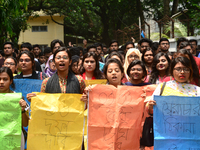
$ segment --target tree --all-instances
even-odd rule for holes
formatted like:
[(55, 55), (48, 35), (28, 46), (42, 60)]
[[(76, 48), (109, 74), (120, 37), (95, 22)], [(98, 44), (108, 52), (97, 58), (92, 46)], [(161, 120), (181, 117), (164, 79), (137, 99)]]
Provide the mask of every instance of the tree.
[[(0, 5), (0, 23), (1, 21), (0, 28), (0, 43), (2, 46), (4, 42), (12, 39), (15, 43), (16, 45), (15, 38), (13, 38), (17, 35), (18, 36), (15, 31), (17, 28), (21, 28), (21, 26), (24, 26), (25, 21), (23, 21), (23, 25), (21, 21), (25, 19), (24, 15), (23, 17), (24, 10), (26, 10), (28, 2), (28, 0), (1, 0)], [(19, 24), (20, 22), (21, 24), (21, 25)]]

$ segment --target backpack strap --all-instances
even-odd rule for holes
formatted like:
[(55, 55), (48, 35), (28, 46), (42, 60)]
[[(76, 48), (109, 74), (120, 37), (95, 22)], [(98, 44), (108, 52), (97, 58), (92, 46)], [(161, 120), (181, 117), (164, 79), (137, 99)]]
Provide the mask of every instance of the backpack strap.
[(161, 89), (160, 96), (161, 96), (164, 90), (164, 88), (166, 84), (166, 82), (164, 82)]

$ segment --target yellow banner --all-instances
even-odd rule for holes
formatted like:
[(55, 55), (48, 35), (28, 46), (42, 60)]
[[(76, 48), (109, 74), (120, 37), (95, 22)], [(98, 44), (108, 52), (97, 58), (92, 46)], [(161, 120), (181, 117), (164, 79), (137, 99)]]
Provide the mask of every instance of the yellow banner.
[(36, 97), (32, 98), (31, 107), (31, 119), (29, 123), (28, 141), (27, 146), (28, 150), (80, 150), (82, 145), (83, 137), (84, 110), (85, 104), (80, 101), (81, 94), (55, 94), (37, 93)]
[(107, 80), (105, 79), (97, 79), (93, 80), (84, 80), (86, 84), (86, 87), (90, 85), (99, 84), (106, 84), (107, 82)]

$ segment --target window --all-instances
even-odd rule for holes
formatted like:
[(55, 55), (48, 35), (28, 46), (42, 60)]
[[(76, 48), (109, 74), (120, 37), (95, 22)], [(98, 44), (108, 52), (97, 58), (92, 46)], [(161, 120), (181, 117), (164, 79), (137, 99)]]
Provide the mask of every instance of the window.
[(32, 26), (32, 32), (47, 32), (47, 26)]

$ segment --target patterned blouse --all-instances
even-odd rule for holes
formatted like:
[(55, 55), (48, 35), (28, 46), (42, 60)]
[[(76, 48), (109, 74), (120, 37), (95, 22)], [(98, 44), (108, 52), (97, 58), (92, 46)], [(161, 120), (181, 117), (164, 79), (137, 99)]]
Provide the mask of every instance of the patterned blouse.
[[(80, 91), (82, 95), (84, 92), (84, 90), (86, 86), (85, 82), (81, 76), (79, 75), (75, 75), (77, 78), (79, 82), (80, 86)], [(67, 77), (64, 79), (59, 78), (59, 82), (62, 94), (63, 93), (67, 92), (66, 91)], [(45, 79), (44, 79), (41, 86), (41, 92), (45, 93), (46, 86), (47, 82), (48, 81), (50, 77)]]

